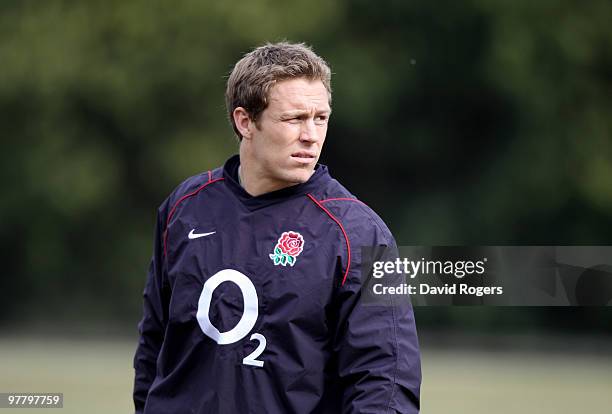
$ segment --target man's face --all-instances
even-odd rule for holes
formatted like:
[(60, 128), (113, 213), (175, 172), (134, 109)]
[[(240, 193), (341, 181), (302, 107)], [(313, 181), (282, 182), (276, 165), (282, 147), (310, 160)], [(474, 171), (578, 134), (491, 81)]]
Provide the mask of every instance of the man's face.
[(329, 105), (328, 92), (321, 81), (312, 81), (305, 78), (298, 78), (279, 82), (270, 89), (268, 100), (268, 106), (261, 114), (250, 138), (253, 160), (257, 166), (259, 175), (274, 187), (279, 188), (306, 182), (312, 174), (321, 152), (326, 135), (331, 109)]

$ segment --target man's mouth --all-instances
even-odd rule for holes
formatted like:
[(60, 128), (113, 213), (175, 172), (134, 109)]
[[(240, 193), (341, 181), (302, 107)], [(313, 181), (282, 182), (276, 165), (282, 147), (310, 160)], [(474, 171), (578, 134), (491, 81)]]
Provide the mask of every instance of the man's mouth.
[(315, 159), (316, 157), (315, 153), (304, 151), (299, 151), (301, 152), (296, 152), (291, 154), (292, 158), (297, 158), (305, 161), (309, 161)]

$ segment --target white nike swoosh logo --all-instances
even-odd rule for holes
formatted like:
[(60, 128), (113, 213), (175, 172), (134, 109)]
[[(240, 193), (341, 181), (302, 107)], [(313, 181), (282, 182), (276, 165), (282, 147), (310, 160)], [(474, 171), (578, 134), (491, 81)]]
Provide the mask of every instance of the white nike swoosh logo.
[(196, 229), (192, 229), (188, 235), (188, 238), (191, 239), (196, 239), (201, 237), (205, 237), (216, 233), (215, 231), (206, 233), (194, 233), (194, 230)]

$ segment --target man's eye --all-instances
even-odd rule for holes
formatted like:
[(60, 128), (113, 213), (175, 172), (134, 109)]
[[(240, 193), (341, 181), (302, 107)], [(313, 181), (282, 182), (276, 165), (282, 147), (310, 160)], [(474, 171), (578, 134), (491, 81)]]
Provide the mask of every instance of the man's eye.
[(327, 122), (328, 118), (327, 116), (318, 116), (316, 117), (315, 118), (315, 122), (321, 124)]

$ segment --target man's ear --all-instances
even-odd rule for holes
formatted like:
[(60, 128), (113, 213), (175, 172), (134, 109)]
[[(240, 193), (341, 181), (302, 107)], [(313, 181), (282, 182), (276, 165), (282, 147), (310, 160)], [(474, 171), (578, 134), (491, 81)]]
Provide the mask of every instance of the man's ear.
[(232, 114), (234, 122), (243, 139), (251, 139), (252, 135), (252, 129), (254, 125), (251, 119), (249, 114), (244, 107), (238, 107), (234, 109)]

